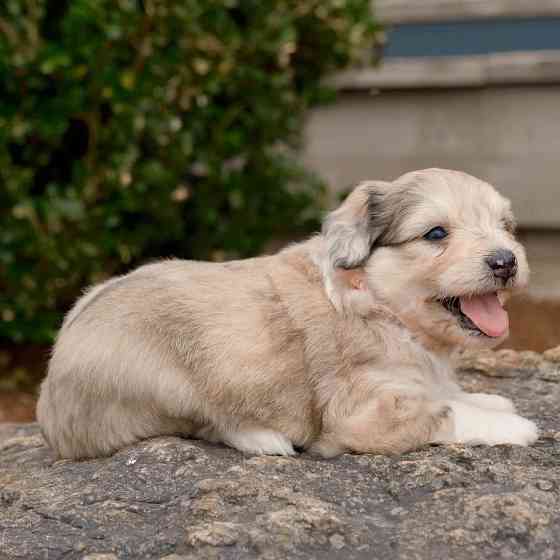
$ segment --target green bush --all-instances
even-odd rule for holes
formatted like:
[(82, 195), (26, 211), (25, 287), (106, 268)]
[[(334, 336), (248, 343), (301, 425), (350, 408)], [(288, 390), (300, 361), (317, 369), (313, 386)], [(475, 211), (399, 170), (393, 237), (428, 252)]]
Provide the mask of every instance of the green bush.
[(4, 0), (0, 6), (0, 337), (6, 340), (50, 342), (62, 315), (83, 286), (125, 270), (148, 258), (163, 256), (220, 259), (255, 254), (269, 238), (315, 225), (321, 183), (295, 163), (292, 150), (298, 147), (305, 109), (328, 96), (320, 82), (328, 72), (347, 65), (374, 35), (375, 27), (368, 11), (369, 0)]

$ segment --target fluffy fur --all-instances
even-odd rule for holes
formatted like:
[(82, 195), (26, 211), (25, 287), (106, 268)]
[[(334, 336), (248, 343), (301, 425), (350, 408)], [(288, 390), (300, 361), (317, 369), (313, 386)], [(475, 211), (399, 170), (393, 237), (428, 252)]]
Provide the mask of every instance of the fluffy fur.
[[(535, 424), (515, 414), (512, 402), (499, 396), (464, 393), (454, 379), (451, 355), (459, 348), (489, 348), (503, 341), (468, 330), (439, 302), (443, 298), (498, 291), (502, 299), (527, 283), (528, 269), (523, 248), (513, 239), (511, 205), (489, 185), (461, 172), (433, 169), (406, 174), (393, 182), (366, 182), (358, 186), (342, 205), (327, 217), (321, 234), (272, 256), (217, 264), (176, 260), (147, 265), (89, 290), (66, 317), (55, 346), (38, 405), (38, 417), (45, 437), (59, 456), (74, 459), (107, 455), (140, 439), (166, 434), (181, 434), (225, 443), (244, 452), (288, 455), (301, 447), (329, 457), (344, 452), (401, 453), (432, 442), (531, 444), (538, 436)], [(517, 273), (506, 281), (493, 276), (486, 258), (504, 248), (513, 252), (517, 259)], [(441, 241), (427, 241), (423, 235), (436, 226), (445, 227), (450, 235)]]

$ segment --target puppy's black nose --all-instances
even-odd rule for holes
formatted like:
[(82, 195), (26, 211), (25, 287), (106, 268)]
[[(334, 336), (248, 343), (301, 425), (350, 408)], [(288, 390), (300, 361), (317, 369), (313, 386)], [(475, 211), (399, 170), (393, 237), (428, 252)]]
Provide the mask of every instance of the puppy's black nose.
[(486, 258), (486, 262), (496, 278), (502, 279), (506, 281), (513, 277), (517, 272), (517, 259), (512, 251), (504, 249), (501, 249)]

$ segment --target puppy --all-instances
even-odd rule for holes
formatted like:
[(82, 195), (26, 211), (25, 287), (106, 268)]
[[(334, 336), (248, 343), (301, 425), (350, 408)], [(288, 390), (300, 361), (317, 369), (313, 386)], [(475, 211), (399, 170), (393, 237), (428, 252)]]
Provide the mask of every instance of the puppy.
[(45, 438), (60, 457), (76, 459), (108, 455), (140, 439), (173, 433), (224, 443), (246, 453), (292, 455), (296, 446), (330, 458), (344, 452), (371, 453), (402, 453), (432, 442), (528, 445), (537, 439), (536, 425), (516, 414), (512, 403), (501, 396), (464, 393), (454, 379), (452, 353), (460, 348), (483, 349), (498, 345), (508, 335), (508, 316), (502, 305), (508, 295), (527, 284), (528, 267), (524, 250), (514, 238), (514, 222), (509, 202), (486, 183), (461, 172), (433, 169), (408, 173), (393, 182), (365, 182), (359, 185), (339, 208), (326, 217), (321, 234), (272, 256), (217, 264), (174, 260), (147, 265), (93, 288), (82, 297), (66, 317), (57, 339), (38, 403), (38, 416)]

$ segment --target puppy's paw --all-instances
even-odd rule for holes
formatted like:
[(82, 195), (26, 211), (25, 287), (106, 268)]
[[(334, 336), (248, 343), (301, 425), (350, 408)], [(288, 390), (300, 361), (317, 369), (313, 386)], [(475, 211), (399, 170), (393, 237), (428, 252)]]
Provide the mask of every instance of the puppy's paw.
[(282, 433), (266, 429), (247, 429), (229, 433), (223, 438), (225, 443), (247, 454), (292, 456), (296, 454), (293, 448), (292, 442)]
[(453, 442), (475, 445), (480, 444), (492, 445), (507, 444), (513, 444), (525, 446), (532, 444), (538, 439), (538, 427), (532, 422), (515, 414), (483, 409), (469, 405), (463, 402), (455, 402), (450, 405), (453, 410), (454, 428)]
[(518, 415), (503, 413), (498, 421), (489, 427), (489, 445), (508, 444), (514, 444), (524, 446), (532, 445), (538, 438), (538, 429), (535, 423)]
[(481, 393), (463, 393), (461, 400), (468, 403), (481, 408), (486, 409), (510, 413), (515, 413), (516, 409), (514, 404), (510, 399), (497, 395)]
[(307, 451), (311, 454), (327, 459), (333, 458), (347, 451), (347, 449), (335, 441), (328, 438), (322, 438), (311, 445)]

